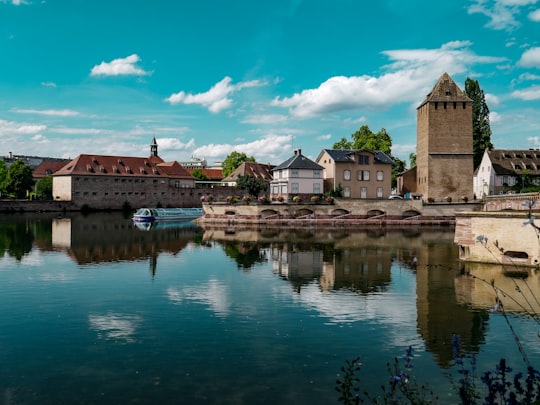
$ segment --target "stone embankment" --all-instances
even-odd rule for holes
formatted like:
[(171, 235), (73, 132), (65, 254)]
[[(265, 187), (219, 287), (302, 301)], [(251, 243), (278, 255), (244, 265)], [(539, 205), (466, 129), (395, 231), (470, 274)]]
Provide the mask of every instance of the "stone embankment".
[(13, 213), (36, 212), (56, 212), (77, 211), (81, 209), (70, 202), (64, 201), (60, 201), (18, 200), (13, 200), (0, 200), (0, 213)]
[(243, 204), (207, 203), (203, 204), (204, 216), (197, 221), (203, 224), (249, 225), (273, 226), (328, 227), (388, 226), (433, 225), (454, 226), (456, 212), (482, 210), (483, 205), (479, 203), (441, 204), (434, 204), (424, 205), (420, 200), (354, 200), (336, 199), (334, 204), (303, 204), (275, 203), (263, 205), (255, 204)]

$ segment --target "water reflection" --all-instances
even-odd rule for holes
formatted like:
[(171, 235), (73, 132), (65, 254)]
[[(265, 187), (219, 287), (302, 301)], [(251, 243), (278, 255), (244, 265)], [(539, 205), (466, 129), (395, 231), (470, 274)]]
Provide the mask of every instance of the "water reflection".
[[(78, 265), (86, 266), (99, 263), (148, 260), (151, 274), (159, 278), (159, 254), (178, 255), (191, 243), (214, 249), (221, 249), (243, 274), (266, 264), (282, 282), (279, 293), (292, 295), (294, 301), (317, 312), (331, 323), (346, 324), (368, 320), (387, 325), (398, 339), (401, 327), (412, 325), (441, 369), (448, 367), (452, 359), (451, 335), (458, 332), (470, 351), (477, 353), (486, 342), (487, 324), (495, 309), (535, 315), (540, 312), (540, 281), (536, 269), (510, 272), (503, 267), (459, 263), (452, 229), (432, 227), (424, 228), (348, 230), (286, 229), (211, 227), (202, 228), (185, 223), (139, 228), (129, 219), (118, 215), (99, 214), (86, 216), (75, 215), (58, 218), (54, 216), (0, 218), (0, 247), (2, 254), (20, 261), (34, 249), (63, 251)], [(193, 303), (201, 305), (221, 319), (230, 318), (235, 314), (234, 297), (229, 286), (224, 280), (211, 277), (207, 280), (167, 286), (166, 293), (168, 301), (175, 305)], [(87, 317), (90, 327), (100, 339), (133, 342), (143, 318), (123, 312), (93, 312)]]
[(87, 264), (107, 262), (149, 260), (151, 274), (155, 276), (157, 269), (157, 259), (160, 253), (179, 254), (190, 242), (199, 240), (202, 233), (200, 228), (191, 223), (185, 222), (172, 222), (164, 224), (158, 224), (140, 227), (129, 219), (117, 215), (95, 214), (94, 215), (57, 218), (52, 219), (52, 248), (64, 250), (77, 264)]

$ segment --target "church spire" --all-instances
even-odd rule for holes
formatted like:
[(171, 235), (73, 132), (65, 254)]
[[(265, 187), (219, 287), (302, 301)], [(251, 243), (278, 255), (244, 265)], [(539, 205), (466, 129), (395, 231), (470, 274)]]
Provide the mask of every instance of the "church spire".
[(151, 154), (149, 155), (154, 156), (158, 156), (158, 147), (157, 142), (155, 137), (154, 135), (152, 142), (152, 143), (150, 146)]

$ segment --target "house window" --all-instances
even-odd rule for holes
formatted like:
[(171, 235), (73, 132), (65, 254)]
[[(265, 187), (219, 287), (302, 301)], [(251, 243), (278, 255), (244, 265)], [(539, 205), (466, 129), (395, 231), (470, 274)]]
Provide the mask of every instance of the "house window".
[(319, 183), (314, 183), (313, 186), (313, 193), (316, 194), (320, 194), (321, 192), (321, 184)]
[(346, 180), (350, 180), (351, 176), (351, 171), (349, 170), (345, 170), (343, 173), (343, 179)]
[(291, 193), (299, 193), (299, 183), (291, 183)]
[(175, 188), (180, 188), (180, 181), (176, 180), (175, 183)]
[(383, 198), (383, 188), (381, 187), (377, 187), (376, 194), (378, 199), (379, 198)]
[(358, 164), (363, 165), (369, 165), (369, 156), (367, 155), (359, 155), (358, 158)]
[(285, 184), (281, 186), (281, 193), (283, 194), (287, 194), (287, 185)]
[(361, 187), (360, 190), (360, 198), (365, 199), (367, 198), (367, 187)]
[(299, 176), (299, 170), (297, 169), (291, 169), (291, 177), (296, 178), (300, 177)]
[(383, 179), (383, 171), (379, 170), (378, 172), (377, 170), (377, 179), (378, 181), (382, 181)]
[(346, 198), (350, 198), (350, 187), (347, 186), (343, 188), (343, 196)]
[(314, 170), (313, 173), (313, 177), (319, 179), (321, 176), (321, 171), (319, 170)]
[(278, 194), (279, 187), (276, 185), (272, 187), (272, 194)]
[(358, 171), (358, 180), (361, 181), (369, 181), (370, 179), (370, 172), (367, 170), (362, 170)]

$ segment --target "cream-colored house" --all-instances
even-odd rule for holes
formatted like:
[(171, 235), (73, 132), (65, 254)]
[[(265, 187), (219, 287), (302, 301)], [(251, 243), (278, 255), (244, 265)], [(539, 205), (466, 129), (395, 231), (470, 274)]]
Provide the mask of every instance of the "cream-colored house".
[(391, 193), (391, 181), (393, 160), (385, 153), (378, 151), (373, 151), (365, 149), (357, 150), (347, 150), (323, 149), (316, 160), (318, 164), (324, 167), (325, 176), (324, 185), (325, 192), (342, 188), (342, 197), (347, 198), (376, 199), (384, 199), (389, 197)]
[(302, 155), (300, 148), (294, 152), (294, 156), (277, 166), (273, 168), (273, 179), (270, 184), (270, 199), (275, 200), (281, 198), (287, 201), (297, 196), (305, 200), (314, 195), (323, 195), (323, 167)]

